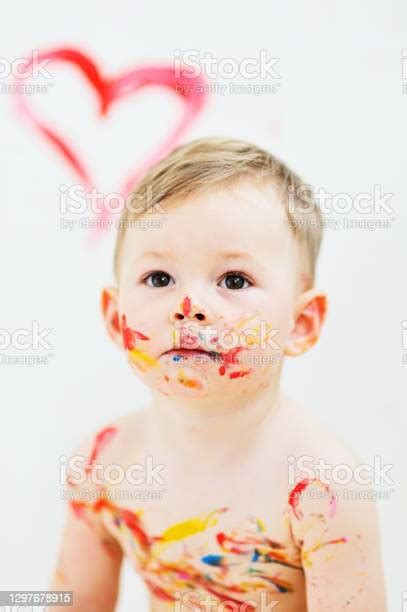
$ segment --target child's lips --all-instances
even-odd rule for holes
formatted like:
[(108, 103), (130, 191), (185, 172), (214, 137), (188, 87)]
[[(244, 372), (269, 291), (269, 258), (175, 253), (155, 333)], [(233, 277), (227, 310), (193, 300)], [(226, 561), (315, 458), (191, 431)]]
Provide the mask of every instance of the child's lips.
[(210, 360), (220, 360), (220, 354), (214, 351), (207, 351), (203, 349), (193, 349), (181, 348), (179, 349), (172, 349), (164, 352), (162, 356), (169, 356), (170, 358), (174, 358), (178, 356), (180, 358), (193, 360), (194, 358), (198, 358), (200, 360), (204, 359), (209, 361)]

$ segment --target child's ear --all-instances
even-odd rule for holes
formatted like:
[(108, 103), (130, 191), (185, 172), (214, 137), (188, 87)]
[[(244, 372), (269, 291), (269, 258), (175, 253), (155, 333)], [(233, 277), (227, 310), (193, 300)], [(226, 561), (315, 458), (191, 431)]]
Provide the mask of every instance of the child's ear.
[(119, 315), (118, 304), (118, 290), (114, 287), (106, 287), (102, 290), (101, 299), (101, 307), (107, 331), (112, 340), (122, 349), (122, 338)]
[(327, 311), (327, 298), (325, 294), (317, 291), (316, 289), (312, 289), (303, 293), (299, 299), (295, 311), (295, 315), (294, 326), (290, 333), (285, 350), (285, 355), (296, 356), (303, 353), (316, 343), (320, 335)]

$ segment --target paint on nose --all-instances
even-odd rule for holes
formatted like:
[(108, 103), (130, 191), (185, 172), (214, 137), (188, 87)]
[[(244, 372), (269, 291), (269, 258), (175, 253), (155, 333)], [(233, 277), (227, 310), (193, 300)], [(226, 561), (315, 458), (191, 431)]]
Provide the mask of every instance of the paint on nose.
[(191, 301), (189, 297), (187, 295), (182, 302), (182, 311), (184, 315), (184, 316), (188, 316), (190, 314), (191, 310)]

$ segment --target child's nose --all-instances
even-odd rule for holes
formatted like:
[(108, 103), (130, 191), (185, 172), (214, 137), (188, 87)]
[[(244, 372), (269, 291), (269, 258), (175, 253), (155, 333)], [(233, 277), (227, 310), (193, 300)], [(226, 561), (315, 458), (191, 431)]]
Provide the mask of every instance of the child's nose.
[(183, 320), (193, 320), (202, 321), (208, 323), (209, 319), (208, 313), (206, 309), (193, 301), (189, 296), (185, 296), (181, 302), (182, 303), (177, 304), (171, 313), (170, 317), (172, 323)]

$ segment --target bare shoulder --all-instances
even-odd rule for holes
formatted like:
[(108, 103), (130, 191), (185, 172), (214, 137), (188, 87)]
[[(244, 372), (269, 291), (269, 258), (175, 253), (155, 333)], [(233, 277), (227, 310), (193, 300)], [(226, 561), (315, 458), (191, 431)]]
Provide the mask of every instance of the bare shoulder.
[(334, 431), (332, 427), (321, 419), (310, 409), (290, 398), (286, 398), (280, 418), (286, 434), (286, 451), (297, 458), (306, 457), (316, 461), (321, 459), (332, 465), (343, 464), (355, 465), (362, 460), (351, 446)]
[(91, 431), (81, 439), (72, 452), (71, 457), (82, 458), (86, 470), (96, 463), (108, 464), (117, 463), (122, 464), (133, 453), (142, 448), (146, 435), (147, 424), (148, 418), (147, 409), (139, 409), (97, 427)]

